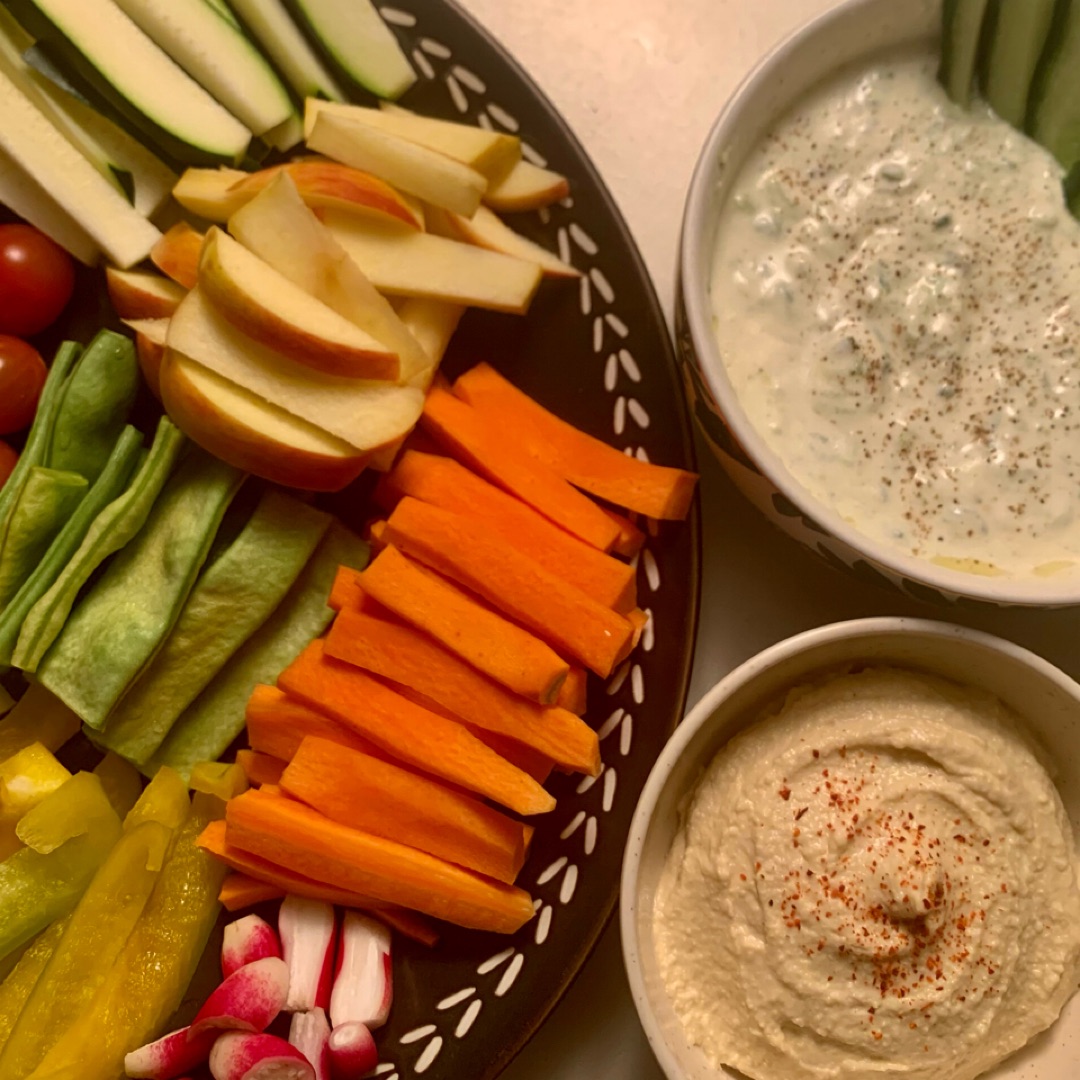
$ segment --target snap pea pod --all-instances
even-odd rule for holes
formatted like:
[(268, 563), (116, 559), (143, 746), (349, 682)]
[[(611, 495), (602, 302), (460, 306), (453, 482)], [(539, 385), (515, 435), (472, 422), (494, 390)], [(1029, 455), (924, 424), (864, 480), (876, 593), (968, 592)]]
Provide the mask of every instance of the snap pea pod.
[(201, 572), (176, 623), (153, 660), (108, 716), (104, 731), (94, 740), (137, 764), (144, 764), (162, 743), (173, 723), (241, 646), (263, 624), (297, 578), (329, 526), (330, 516), (272, 489), (263, 494), (248, 521), (225, 550)]
[(25, 576), (18, 590), (0, 614), (0, 665), (10, 665), (13, 652), (25, 619), (36, 603), (54, 583), (76, 552), (97, 516), (124, 491), (142, 454), (142, 436), (135, 427), (128, 426), (121, 433), (107, 462), (77, 507), (64, 524), (34, 568)]
[(238, 651), (175, 723), (163, 745), (142, 769), (150, 776), (162, 765), (169, 765), (187, 779), (197, 762), (218, 759), (244, 727), (246, 702), (256, 684), (273, 681), (307, 644), (325, 629), (333, 614), (326, 601), (339, 564), (362, 568), (367, 562), (369, 550), (365, 542), (339, 523), (333, 523), (292, 588), (264, 624)]
[(219, 910), (217, 896), (226, 871), (224, 865), (195, 846), (195, 840), (212, 818), (203, 799), (196, 797), (186, 822), (178, 829), (171, 853), (142, 914), (93, 1001), (44, 1058), (28, 1080), (113, 1080), (124, 1073), (124, 1056), (129, 1050), (157, 1037), (180, 1004), (208, 940)]
[(36, 671), (40, 682), (67, 703), (92, 730), (101, 730), (111, 709), (151, 660), (173, 626), (203, 564), (225, 512), (246, 474), (194, 448), (177, 469), (155, 502), (143, 528), (119, 553), (76, 606)]
[(26, 482), (12, 506), (6, 541), (0, 553), (0, 612), (4, 609), (39, 562), (58, 533), (79, 505), (89, 486), (85, 477), (77, 472), (35, 466), (29, 470)]
[(53, 468), (78, 472), (92, 483), (103, 469), (134, 405), (139, 385), (139, 371), (133, 343), (129, 337), (103, 328), (86, 348), (65, 385), (51, 434), (47, 463)]
[(53, 922), (32, 941), (23, 953), (18, 962), (0, 986), (0, 1053), (4, 1049), (21, 1011), (60, 940), (71, 918), (70, 914)]
[(37, 410), (22, 452), (12, 472), (0, 490), (0, 551), (4, 544), (12, 507), (26, 481), (30, 469), (46, 462), (51, 442), (53, 428), (67, 379), (82, 352), (81, 346), (74, 342), (64, 342), (55, 355), (38, 401)]
[(80, 589), (103, 560), (123, 547), (139, 531), (170, 474), (184, 444), (184, 437), (168, 419), (163, 417), (159, 423), (151, 449), (127, 488), (97, 515), (83, 537), (76, 551), (66, 563), (57, 578), (28, 612), (22, 624), (12, 658), (13, 665), (33, 672), (63, 627)]
[(47, 852), (27, 847), (0, 863), (0, 957), (5, 956), (30, 940), (50, 923), (71, 911), (121, 834), (121, 824), (97, 778), (88, 773), (78, 773), (29, 814), (52, 813), (66, 821), (76, 816), (79, 823), (78, 831)]

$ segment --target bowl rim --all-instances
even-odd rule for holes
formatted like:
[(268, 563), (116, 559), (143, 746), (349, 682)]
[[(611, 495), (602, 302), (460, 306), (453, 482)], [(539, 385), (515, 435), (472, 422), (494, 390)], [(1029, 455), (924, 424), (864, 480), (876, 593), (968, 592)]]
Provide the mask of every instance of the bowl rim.
[(708, 265), (712, 242), (706, 243), (704, 225), (713, 202), (715, 164), (723, 158), (729, 138), (741, 122), (747, 100), (779, 71), (793, 53), (805, 49), (864, 8), (882, 4), (883, 0), (840, 0), (835, 5), (804, 22), (765, 53), (731, 93), (710, 128), (692, 172), (683, 211), (678, 258), (677, 306), (682, 307), (693, 348), (691, 360), (735, 437), (767, 479), (808, 518), (819, 523), (847, 547), (892, 573), (951, 596), (1004, 606), (1065, 607), (1080, 605), (1080, 569), (1071, 573), (1069, 580), (1001, 575), (983, 575), (952, 569), (909, 555), (873, 539), (846, 521), (829, 505), (813, 496), (793, 475), (746, 415), (732, 384), (711, 327), (712, 312), (707, 278), (697, 268)]
[(639, 917), (638, 893), (641, 874), (641, 853), (659, 800), (688, 745), (709, 722), (722, 702), (778, 664), (826, 644), (840, 641), (857, 642), (887, 634), (899, 637), (920, 636), (960, 642), (967, 646), (994, 651), (1022, 665), (1063, 690), (1080, 705), (1080, 683), (1057, 666), (1026, 647), (998, 635), (942, 620), (902, 616), (875, 616), (835, 622), (796, 633), (769, 646), (742, 662), (706, 691), (681, 722), (654, 763), (634, 810), (624, 851), (620, 883), (619, 925), (623, 963), (637, 1016), (665, 1076), (672, 1080), (685, 1080), (686, 1074), (677, 1061), (662, 1033), (646, 984), (637, 933)]

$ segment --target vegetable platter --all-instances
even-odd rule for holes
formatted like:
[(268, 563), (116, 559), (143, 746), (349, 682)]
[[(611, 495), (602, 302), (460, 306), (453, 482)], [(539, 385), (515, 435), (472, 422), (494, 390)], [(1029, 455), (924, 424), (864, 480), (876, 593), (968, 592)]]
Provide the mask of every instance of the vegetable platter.
[[(699, 512), (693, 502), (686, 522), (648, 522), (636, 556), (637, 605), (644, 614), (637, 647), (600, 678), (590, 675), (584, 720), (598, 732), (601, 762), (597, 776), (556, 773), (545, 785), (556, 807), (530, 820), (537, 827), (516, 883), (532, 896), (533, 916), (515, 933), (501, 934), (440, 924), (435, 947), (394, 936), (394, 1005), (377, 1033), (380, 1077), (495, 1077), (538, 1027), (582, 965), (614, 907), (622, 849), (636, 797), (659, 750), (683, 713), (696, 627), (699, 565)], [(633, 456), (691, 471), (695, 465), (688, 417), (662, 313), (632, 239), (600, 177), (556, 111), (511, 58), (457, 7), (442, 0), (416, 0), (380, 9), (416, 77), (397, 103), (417, 114), (469, 123), (521, 138), (524, 160), (568, 178), (569, 192), (541, 210), (506, 215), (515, 230), (576, 269), (577, 275), (540, 284), (525, 316), (470, 307), (451, 339), (431, 401), (464, 374), (492, 369), (566, 421)], [(34, 341), (47, 357), (63, 339), (88, 342), (103, 325), (125, 332), (110, 303), (100, 269), (79, 268), (73, 298), (59, 322)], [(370, 469), (345, 488), (318, 497), (315, 504), (358, 532), (385, 510)], [(220, 929), (239, 915), (222, 918), (179, 1012), (160, 1033), (193, 1020), (219, 983)], [(145, 385), (139, 385), (133, 416), (145, 434), (152, 434), (161, 408)], [(94, 765), (100, 755), (80, 735), (59, 755), (69, 768)], [(399, 506), (388, 519), (392, 539), (424, 531), (424, 520), (409, 526)], [(508, 407), (506, 421), (493, 421), (499, 438), (522, 437), (521, 417)], [(386, 586), (391, 596), (406, 569), (385, 558)], [(85, 693), (112, 709), (107, 688), (95, 682)], [(223, 504), (231, 497), (227, 475), (215, 487)], [(277, 902), (253, 908), (274, 923)], [(233, 164), (251, 171), (261, 166), (238, 155)], [(354, 88), (349, 95), (367, 106), (375, 101)], [(553, 692), (562, 675), (532, 690)], [(209, 501), (201, 511), (210, 518), (217, 512)], [(241, 737), (225, 756), (248, 745)]]

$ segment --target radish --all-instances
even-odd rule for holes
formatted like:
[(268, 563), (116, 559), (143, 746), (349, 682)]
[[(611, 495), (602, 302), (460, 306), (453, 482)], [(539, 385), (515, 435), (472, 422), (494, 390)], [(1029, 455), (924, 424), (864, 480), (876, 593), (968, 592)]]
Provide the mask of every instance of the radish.
[(189, 1028), (182, 1028), (128, 1053), (123, 1061), (127, 1076), (141, 1080), (173, 1080), (206, 1061), (218, 1032), (208, 1031), (194, 1038), (188, 1039)]
[(281, 948), (276, 931), (264, 920), (253, 913), (225, 925), (221, 957), (222, 974), (226, 978), (245, 965), (266, 957), (282, 957)]
[(263, 1032), (283, 1009), (288, 993), (289, 974), (285, 961), (277, 957), (266, 957), (243, 966), (226, 978), (213, 992), (196, 1015), (189, 1030), (189, 1039), (209, 1029), (230, 1029), (251, 1032)]
[(371, 1029), (380, 1026), (387, 1020), (392, 998), (391, 938), (389, 929), (378, 921), (354, 911), (347, 911), (344, 916), (337, 969), (330, 1002), (330, 1017), (334, 1028), (351, 1021), (359, 1021)]
[(330, 1080), (330, 1063), (328, 1042), (331, 1032), (329, 1022), (323, 1009), (317, 1008), (309, 1012), (297, 1012), (292, 1015), (289, 1034), (289, 1043), (302, 1052), (314, 1069), (316, 1080)]
[(210, 1071), (215, 1080), (315, 1080), (314, 1069), (301, 1052), (286, 1041), (276, 1036), (262, 1033), (226, 1032), (216, 1040), (209, 1056)]
[(289, 1011), (307, 1011), (328, 1006), (334, 965), (334, 950), (336, 934), (336, 918), (333, 906), (325, 902), (289, 894), (282, 902), (279, 913), (278, 924), (284, 958), (289, 970), (289, 992), (285, 1007)]
[(369, 1029), (362, 1022), (354, 1021), (335, 1027), (331, 1033), (328, 1045), (330, 1064), (330, 1073), (333, 1080), (358, 1080), (372, 1070), (378, 1063), (378, 1053), (374, 1039)]

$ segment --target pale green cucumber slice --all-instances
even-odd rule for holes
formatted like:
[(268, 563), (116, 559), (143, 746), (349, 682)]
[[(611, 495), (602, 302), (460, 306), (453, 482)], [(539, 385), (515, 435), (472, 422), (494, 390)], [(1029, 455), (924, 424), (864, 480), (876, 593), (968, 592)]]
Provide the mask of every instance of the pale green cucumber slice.
[(1045, 46), (1034, 76), (1028, 103), (1027, 131), (1069, 171), (1080, 160), (1080, 4), (1067, 0), (1058, 0)]
[(938, 77), (949, 97), (960, 105), (967, 106), (971, 100), (988, 0), (943, 0), (941, 59)]
[(1055, 0), (992, 0), (986, 18), (986, 36), (983, 49), (981, 82), (983, 97), (999, 117), (1017, 128), (1023, 128), (1032, 79), (1047, 38), (1055, 6)]

